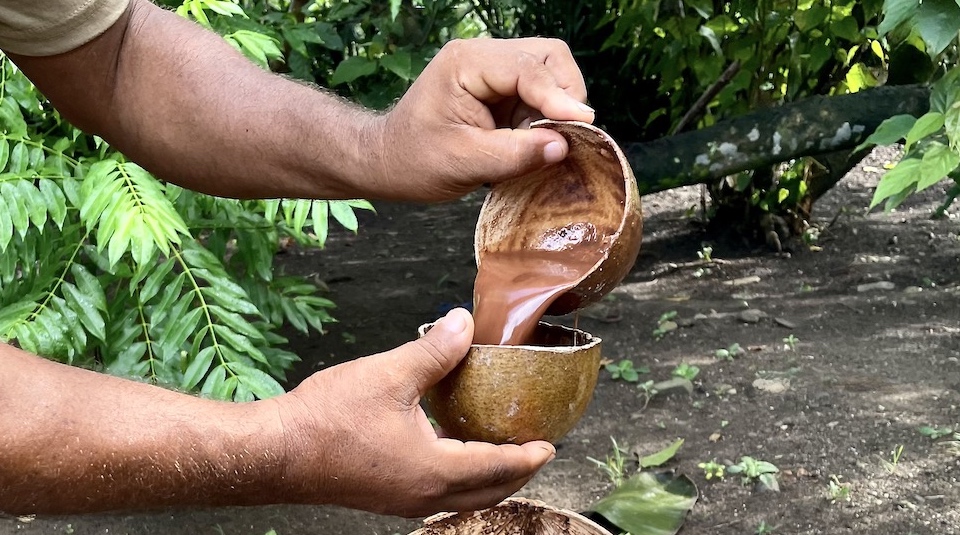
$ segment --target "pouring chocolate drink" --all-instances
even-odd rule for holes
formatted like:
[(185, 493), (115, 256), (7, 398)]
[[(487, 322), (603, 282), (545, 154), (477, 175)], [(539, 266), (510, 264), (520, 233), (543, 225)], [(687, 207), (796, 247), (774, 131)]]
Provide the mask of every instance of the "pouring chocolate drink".
[(520, 345), (527, 341), (544, 313), (555, 315), (566, 314), (599, 300), (616, 286), (630, 270), (638, 254), (642, 229), (642, 219), (638, 192), (632, 172), (621, 151), (609, 136), (600, 130), (586, 123), (539, 121), (532, 126), (553, 129), (563, 134), (569, 143), (570, 153), (564, 161), (532, 175), (498, 185), (492, 189), (480, 213), (475, 240), (475, 250), (479, 271), (474, 290), (475, 344)]
[(474, 291), (475, 343), (459, 366), (424, 397), (429, 410), (447, 434), (461, 439), (520, 443), (535, 439), (556, 440), (568, 432), (585, 412), (599, 372), (600, 340), (587, 333), (541, 323), (542, 315), (564, 315), (600, 300), (625, 278), (638, 255), (642, 231), (642, 216), (636, 181), (622, 151), (606, 133), (587, 123), (541, 120), (531, 127), (554, 129), (566, 137), (570, 151), (565, 161), (526, 176), (494, 186), (482, 206), (474, 238), (478, 273)]

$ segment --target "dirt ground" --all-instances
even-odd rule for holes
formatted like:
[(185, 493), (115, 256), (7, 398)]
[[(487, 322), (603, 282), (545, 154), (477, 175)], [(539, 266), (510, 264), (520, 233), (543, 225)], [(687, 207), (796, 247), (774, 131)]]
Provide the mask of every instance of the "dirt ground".
[[(672, 468), (693, 478), (702, 493), (681, 534), (761, 533), (790, 534), (960, 534), (960, 452), (917, 431), (920, 426), (955, 427), (960, 423), (960, 213), (955, 206), (949, 219), (928, 219), (944, 189), (939, 185), (912, 199), (894, 214), (865, 213), (874, 186), (891, 152), (876, 152), (817, 205), (816, 221), (823, 226), (815, 252), (794, 241), (790, 257), (736, 243), (712, 243), (686, 211), (700, 199), (696, 187), (645, 197), (646, 229), (643, 248), (635, 268), (603, 308), (579, 319), (581, 327), (604, 339), (604, 357), (651, 368), (641, 379), (665, 380), (679, 362), (701, 367), (693, 395), (655, 395), (645, 407), (640, 388), (602, 373), (591, 406), (580, 424), (558, 444), (558, 457), (518, 494), (581, 511), (609, 491), (611, 485), (586, 457), (603, 458), (611, 452), (611, 437), (628, 450), (651, 454), (678, 438), (686, 439)], [(472, 233), (482, 197), (478, 194), (460, 202), (429, 207), (380, 204), (378, 216), (364, 216), (359, 234), (334, 233), (325, 252), (287, 252), (278, 263), (286, 272), (325, 280), (339, 308), (327, 337), (294, 338), (295, 350), (305, 358), (298, 377), (345, 359), (390, 349), (414, 337), (416, 327), (471, 299), (473, 276)], [(263, 534), (272, 528), (280, 535), (409, 533), (419, 522), (328, 507), (282, 507), (278, 506), (68, 517), (0, 518), (0, 533)], [(734, 478), (706, 481), (698, 463), (736, 461), (744, 454), (773, 463), (780, 468), (780, 493), (758, 491)], [(680, 327), (657, 340), (653, 333), (662, 314), (675, 310)], [(832, 500), (827, 487), (834, 476), (849, 488), (848, 499)], [(714, 352), (736, 342), (746, 351), (731, 361), (716, 359)], [(713, 247), (711, 266), (694, 265), (705, 242)], [(901, 446), (897, 462), (891, 452)]]

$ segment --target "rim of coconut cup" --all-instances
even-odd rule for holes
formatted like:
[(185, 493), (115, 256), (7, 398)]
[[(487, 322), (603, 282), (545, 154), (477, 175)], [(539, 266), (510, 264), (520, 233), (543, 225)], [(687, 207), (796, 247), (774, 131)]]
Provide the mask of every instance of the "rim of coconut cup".
[[(442, 512), (423, 519), (423, 526), (407, 535), (432, 535), (444, 533), (443, 529), (450, 526), (436, 525), (453, 518), (462, 517), (464, 527), (470, 521), (483, 522), (482, 517), (498, 509), (514, 507), (534, 511), (538, 509), (567, 517), (575, 523), (579, 524), (585, 531), (579, 535), (612, 535), (611, 532), (594, 521), (574, 511), (553, 506), (541, 501), (528, 498), (516, 497), (509, 497), (493, 507), (479, 511), (467, 512)], [(552, 531), (548, 529), (537, 533), (537, 535), (564, 535), (562, 531)], [(478, 534), (487, 532), (470, 532), (459, 528), (458, 532)], [(490, 533), (500, 533), (502, 529), (502, 525), (493, 528), (496, 530)], [(501, 526), (501, 530), (495, 529)]]
[[(596, 135), (617, 158), (623, 180), (624, 202), (619, 224), (614, 232), (604, 237), (609, 244), (600, 259), (578, 279), (571, 289), (559, 296), (560, 300), (569, 293), (574, 293), (582, 283), (592, 276), (607, 262), (624, 232), (630, 219), (628, 215), (631, 211), (631, 205), (635, 203), (640, 211), (641, 226), (642, 224), (642, 209), (633, 170), (617, 142), (605, 131), (591, 124), (579, 121), (566, 121), (547, 119), (541, 119), (531, 123), (530, 128), (545, 127), (551, 125), (572, 126), (586, 130)], [(590, 299), (582, 299), (579, 306), (563, 313), (569, 313), (599, 301), (607, 293), (613, 289), (629, 272), (634, 262), (630, 262), (618, 277), (618, 281), (604, 292), (586, 292), (599, 294)], [(486, 212), (493, 209), (490, 204), (496, 192), (496, 186), (493, 186), (486, 196), (481, 207), (478, 223), (483, 220)], [(475, 263), (479, 268), (481, 261), (481, 233), (477, 230), (474, 235), (474, 251)], [(636, 238), (637, 244), (631, 247), (639, 250), (639, 243), (642, 238), (642, 230)], [(520, 177), (514, 180), (524, 180)]]
[[(543, 321), (539, 321), (537, 325), (553, 329), (567, 331), (571, 333), (575, 342), (580, 339), (586, 340), (586, 343), (569, 346), (549, 345), (534, 345), (530, 344), (514, 345), (490, 344), (471, 344), (470, 349), (487, 348), (516, 348), (537, 351), (548, 351), (552, 353), (563, 354), (570, 354), (590, 349), (602, 343), (602, 339), (599, 337), (581, 329), (550, 323)], [(439, 320), (432, 322), (423, 324), (419, 326), (417, 331), (420, 338), (424, 336), (428, 330), (438, 323)]]

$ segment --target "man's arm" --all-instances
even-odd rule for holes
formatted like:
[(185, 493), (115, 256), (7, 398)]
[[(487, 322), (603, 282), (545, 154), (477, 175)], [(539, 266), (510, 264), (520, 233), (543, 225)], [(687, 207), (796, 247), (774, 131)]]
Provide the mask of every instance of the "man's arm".
[(443, 510), (469, 510), (492, 506), (521, 487), (555, 454), (552, 446), (545, 442), (500, 446), (438, 438), (417, 402), (424, 391), (454, 368), (469, 347), (473, 333), (471, 317), (465, 310), (454, 310), (423, 338), (388, 352), (352, 361), (315, 374), (295, 390), (273, 399), (242, 404), (207, 400), (47, 361), (5, 345), (0, 346), (0, 511), (11, 513), (72, 513), (182, 506), (250, 505), (278, 503), (333, 504), (403, 516), (422, 516)]
[(392, 112), (381, 116), (349, 104), (334, 96), (259, 69), (215, 34), (145, 0), (133, 0), (126, 13), (107, 32), (73, 51), (50, 57), (10, 56), (65, 116), (81, 128), (100, 134), (119, 150), (160, 177), (192, 189), (223, 196), (336, 198), (359, 197), (433, 201), (454, 198), (486, 182), (495, 182), (564, 158), (567, 148), (562, 136), (549, 130), (492, 130), (498, 126), (509, 126), (517, 110), (534, 109), (551, 118), (593, 121), (592, 111), (579, 105), (586, 97), (582, 78), (566, 46), (556, 40), (459, 41), (445, 47)]

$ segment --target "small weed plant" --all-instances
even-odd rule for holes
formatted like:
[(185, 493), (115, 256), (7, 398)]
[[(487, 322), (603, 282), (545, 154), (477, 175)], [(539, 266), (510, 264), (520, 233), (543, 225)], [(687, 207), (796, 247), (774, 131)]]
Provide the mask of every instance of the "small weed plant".
[(778, 467), (767, 461), (759, 460), (749, 456), (742, 456), (739, 463), (728, 466), (726, 471), (731, 474), (741, 475), (741, 484), (746, 485), (756, 482), (773, 491), (779, 491), (779, 485), (776, 475), (779, 471)]
[(850, 484), (841, 482), (841, 476), (835, 475), (831, 475), (828, 483), (828, 487), (827, 491), (829, 500), (834, 503), (842, 501), (845, 502), (850, 502)]
[(740, 356), (744, 352), (739, 343), (734, 343), (726, 348), (720, 348), (715, 351), (715, 357), (720, 360), (724, 360), (731, 361), (736, 357)]
[(800, 340), (794, 334), (790, 334), (790, 335), (782, 339), (784, 346), (784, 350), (796, 351), (796, 345)]
[(626, 458), (624, 457), (625, 451), (621, 448), (612, 436), (613, 451), (612, 455), (607, 456), (603, 461), (590, 457), (586, 458), (593, 463), (608, 477), (615, 487), (621, 486), (625, 478), (626, 466)]
[(755, 531), (756, 535), (764, 535), (769, 534), (774, 532), (774, 527), (773, 527), (766, 523), (766, 521), (761, 520), (757, 527)]
[(640, 374), (648, 373), (650, 368), (644, 367), (636, 368), (631, 360), (623, 359), (616, 363), (606, 364), (605, 369), (610, 373), (613, 380), (620, 380), (631, 383), (635, 383), (639, 381)]
[(898, 444), (893, 448), (889, 454), (889, 460), (881, 458), (881, 463), (888, 472), (888, 473), (892, 474), (896, 472), (903, 454), (904, 448), (903, 444)]
[(660, 340), (668, 333), (676, 329), (678, 325), (673, 321), (677, 316), (677, 311), (669, 311), (662, 314), (658, 320), (657, 326), (652, 333), (655, 339)]
[(682, 378), (692, 382), (697, 377), (700, 372), (700, 368), (696, 366), (685, 363), (680, 363), (672, 372), (673, 376)]
[(719, 463), (714, 460), (698, 463), (698, 467), (704, 471), (704, 478), (708, 481), (712, 479), (723, 480), (725, 475), (725, 469), (724, 465)]
[(953, 428), (949, 427), (944, 427), (923, 426), (918, 429), (920, 434), (930, 439), (935, 441), (943, 437), (952, 435), (954, 432)]

